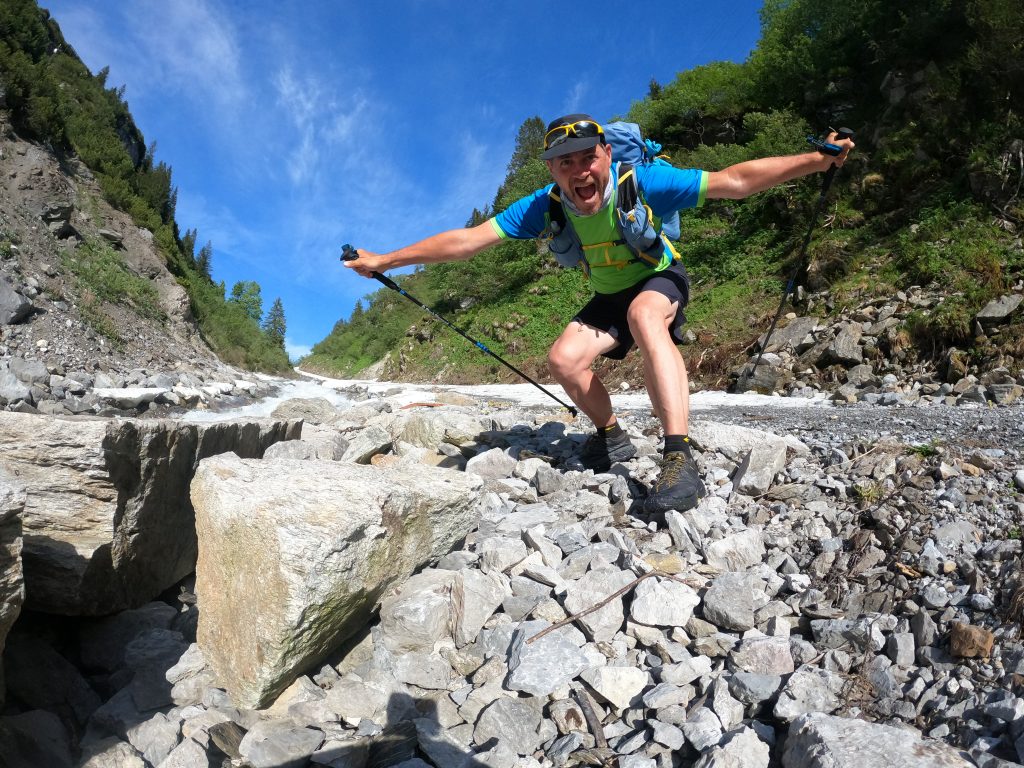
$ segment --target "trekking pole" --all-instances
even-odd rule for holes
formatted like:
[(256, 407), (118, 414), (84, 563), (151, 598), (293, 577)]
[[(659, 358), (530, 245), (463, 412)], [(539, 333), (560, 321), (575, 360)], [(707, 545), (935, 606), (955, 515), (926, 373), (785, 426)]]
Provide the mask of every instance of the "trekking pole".
[[(439, 320), (473, 344), (479, 349), (492, 357), (553, 399), (569, 411), (574, 418), (579, 413), (575, 407), (564, 402), (547, 389), (523, 372), (502, 358), (480, 342), (474, 339), (444, 317), (425, 305), (407, 292), (391, 279), (374, 270), (370, 275), (387, 287), (397, 292)], [(342, 246), (341, 261), (354, 261), (360, 257), (357, 250), (347, 244)]]
[[(750, 375), (754, 375), (772, 334), (790, 296), (800, 273), (806, 268), (806, 257), (809, 244), (816, 224), (837, 169), (833, 163), (825, 173), (818, 199), (797, 260), (797, 266), (788, 281), (777, 311), (773, 318)], [(832, 156), (838, 156), (842, 150), (840, 146), (822, 141), (813, 137), (807, 137), (808, 142), (815, 146), (819, 151)], [(840, 128), (837, 132), (837, 138), (841, 140), (853, 138), (853, 131), (848, 128)]]

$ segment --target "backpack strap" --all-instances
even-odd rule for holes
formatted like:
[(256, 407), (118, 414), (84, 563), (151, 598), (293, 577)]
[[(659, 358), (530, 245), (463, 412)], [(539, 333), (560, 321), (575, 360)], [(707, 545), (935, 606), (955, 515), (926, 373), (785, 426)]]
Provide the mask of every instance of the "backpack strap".
[(557, 225), (556, 231), (560, 232), (564, 230), (566, 226), (567, 220), (561, 198), (560, 189), (556, 183), (548, 192), (549, 202), (549, 217), (551, 222)]
[(639, 190), (633, 166), (622, 161), (619, 166), (617, 198), (617, 208), (621, 211), (631, 211), (636, 206), (639, 196)]
[(626, 244), (634, 254), (634, 259), (655, 266), (661, 263), (666, 243), (660, 232), (653, 224), (654, 218), (653, 213), (641, 194), (634, 167), (624, 162), (619, 165), (617, 197), (616, 205), (620, 231)]
[[(549, 244), (561, 266), (571, 266), (578, 260), (588, 275), (590, 264), (583, 254), (589, 249), (625, 245), (632, 254), (630, 261), (642, 262), (654, 266), (660, 264), (666, 247), (674, 260), (680, 258), (669, 242), (653, 224), (653, 213), (641, 194), (634, 166), (625, 162), (619, 162), (618, 167), (616, 202), (616, 213), (620, 238), (613, 241), (586, 246), (582, 245), (566, 215), (559, 186), (555, 184), (548, 192), (549, 204), (548, 217), (551, 236)], [(600, 266), (620, 266), (612, 263)]]

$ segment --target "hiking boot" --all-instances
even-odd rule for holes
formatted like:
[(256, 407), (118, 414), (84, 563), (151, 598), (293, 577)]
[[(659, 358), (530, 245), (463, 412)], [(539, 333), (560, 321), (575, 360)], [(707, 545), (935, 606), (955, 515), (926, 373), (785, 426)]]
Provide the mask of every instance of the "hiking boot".
[(598, 473), (607, 471), (613, 462), (624, 462), (636, 456), (636, 449), (624, 431), (619, 437), (613, 437), (609, 438), (599, 433), (595, 433), (588, 438), (576, 458), (585, 469), (591, 469)]
[(681, 512), (693, 508), (706, 493), (705, 487), (699, 476), (694, 459), (688, 453), (680, 451), (667, 453), (660, 462), (660, 472), (648, 495), (643, 501), (643, 512), (650, 514), (661, 514), (670, 510)]

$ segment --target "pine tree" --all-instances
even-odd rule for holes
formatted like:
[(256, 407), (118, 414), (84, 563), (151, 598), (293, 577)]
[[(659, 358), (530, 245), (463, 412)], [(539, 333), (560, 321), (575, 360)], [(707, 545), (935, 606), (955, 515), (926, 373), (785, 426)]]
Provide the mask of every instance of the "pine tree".
[(286, 323), (283, 305), (279, 296), (274, 301), (263, 323), (263, 330), (271, 342), (283, 349), (285, 346)]
[(212, 282), (212, 257), (213, 253), (212, 244), (209, 240), (201, 249), (196, 259), (196, 267), (201, 274), (208, 280)]

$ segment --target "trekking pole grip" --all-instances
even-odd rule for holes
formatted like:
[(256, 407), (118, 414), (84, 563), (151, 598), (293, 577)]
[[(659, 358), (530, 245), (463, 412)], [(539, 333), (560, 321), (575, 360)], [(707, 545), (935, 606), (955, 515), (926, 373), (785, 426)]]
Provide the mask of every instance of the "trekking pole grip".
[[(392, 280), (379, 272), (373, 271), (371, 274), (372, 277), (387, 287), (398, 292), (402, 292), (400, 286)], [(349, 244), (342, 245), (342, 254), (340, 259), (345, 262), (357, 260), (359, 257), (358, 251)]]
[[(823, 195), (830, 185), (838, 167), (833, 163), (826, 172), (822, 188)], [(843, 140), (852, 139), (854, 133), (851, 128), (842, 127), (836, 130), (837, 140)], [(832, 155), (832, 152), (827, 153)], [(839, 155), (839, 152), (834, 153)]]

